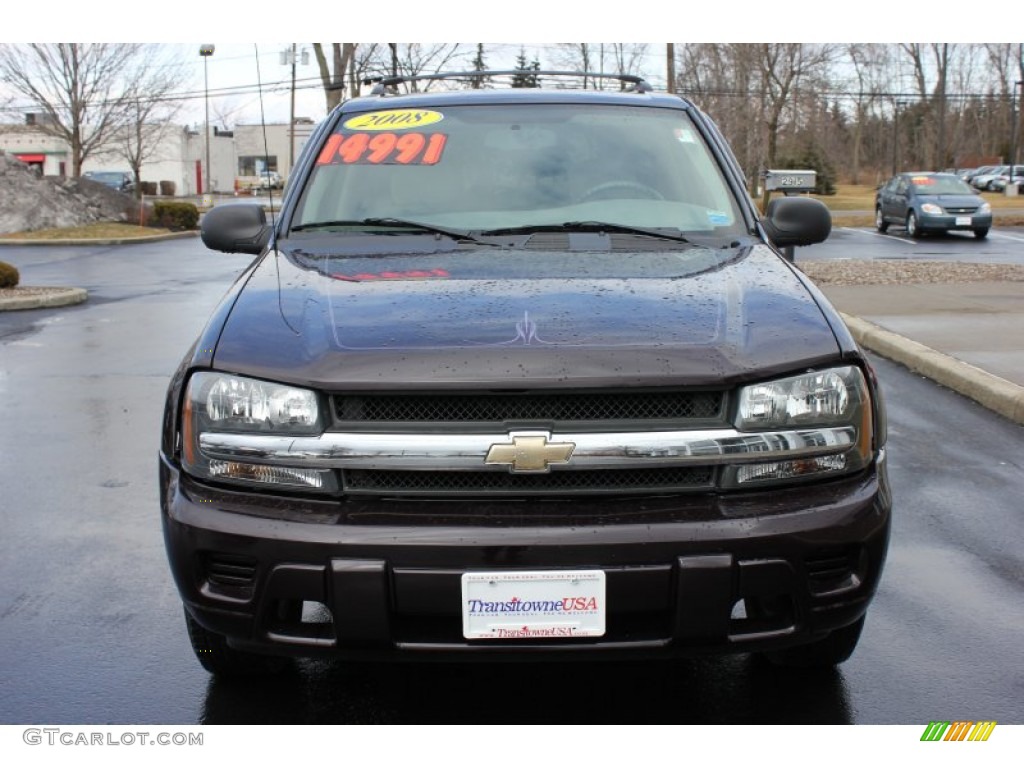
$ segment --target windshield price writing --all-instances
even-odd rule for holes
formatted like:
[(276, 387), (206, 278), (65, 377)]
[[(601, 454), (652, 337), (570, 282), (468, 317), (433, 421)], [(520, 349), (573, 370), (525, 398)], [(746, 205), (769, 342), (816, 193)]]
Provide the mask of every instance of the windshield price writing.
[(317, 165), (348, 164), (377, 164), (434, 165), (440, 161), (447, 139), (447, 134), (436, 133), (428, 135), (420, 133), (405, 133), (400, 135), (392, 132), (371, 134), (363, 132), (347, 135), (333, 134), (318, 157)]

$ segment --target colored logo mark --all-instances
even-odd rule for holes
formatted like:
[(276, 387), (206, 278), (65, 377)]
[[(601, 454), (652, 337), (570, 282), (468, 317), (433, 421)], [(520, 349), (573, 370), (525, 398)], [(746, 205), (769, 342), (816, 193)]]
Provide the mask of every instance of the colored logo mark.
[(925, 741), (987, 741), (996, 726), (996, 721), (930, 721), (920, 740)]

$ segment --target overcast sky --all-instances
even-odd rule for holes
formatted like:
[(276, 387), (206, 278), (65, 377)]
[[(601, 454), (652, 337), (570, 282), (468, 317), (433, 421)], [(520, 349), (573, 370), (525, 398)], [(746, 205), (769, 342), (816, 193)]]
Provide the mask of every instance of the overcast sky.
[[(485, 41), (489, 68), (510, 68), (521, 45), (547, 68), (555, 65), (548, 55), (558, 39), (649, 42), (649, 59), (642, 72), (658, 87), (664, 84), (665, 40), (701, 42), (827, 41), (893, 42), (910, 28), (915, 40), (979, 42), (966, 27), (953, 21), (962, 15), (962, 3), (933, 0), (925, 13), (919, 8), (895, 9), (889, 0), (865, 0), (826, 11), (819, 0), (732, 0), (728, 3), (671, 3), (640, 0), (597, 6), (592, 3), (554, 3), (549, 0), (517, 0), (512, 3), (482, 3), (477, 0), (390, 0), (373, 5), (310, 1), (293, 6), (215, 3), (182, 6), (182, 13), (152, 14), (134, 0), (91, 0), (86, 13), (55, 14), (40, 26), (39, 8), (28, 3), (6, 4), (0, 37), (29, 29), (49, 40), (158, 42), (178, 46), (191, 74), (180, 90), (191, 95), (181, 122), (196, 124), (203, 122), (203, 60), (198, 53), (200, 42), (212, 42), (217, 48), (208, 63), (211, 122), (252, 123), (260, 121), (261, 99), (255, 85), (263, 83), (262, 105), (267, 123), (287, 122), (289, 115), (290, 67), (281, 64), (280, 56), (292, 43), (244, 42), (265, 37), (266, 30), (295, 39), (331, 36), (350, 40)], [(297, 68), (296, 115), (321, 120), (327, 110), (309, 42), (310, 64)], [(974, 33), (999, 42), (1000, 33), (986, 25), (975, 25)], [(523, 39), (543, 42), (518, 43)]]

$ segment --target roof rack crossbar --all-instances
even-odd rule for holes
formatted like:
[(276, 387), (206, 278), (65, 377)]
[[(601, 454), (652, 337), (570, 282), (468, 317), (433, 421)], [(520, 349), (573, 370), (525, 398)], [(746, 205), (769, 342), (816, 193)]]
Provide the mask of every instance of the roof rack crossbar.
[(427, 80), (462, 79), (471, 80), (493, 76), (559, 76), (586, 77), (597, 79), (615, 79), (632, 85), (631, 91), (641, 93), (651, 92), (653, 89), (648, 82), (639, 76), (619, 73), (603, 73), (565, 70), (511, 69), (513, 70), (477, 70), (436, 73), (425, 75), (407, 75), (367, 78), (362, 82), (366, 85), (375, 85), (370, 95), (386, 95), (390, 87), (403, 83)]

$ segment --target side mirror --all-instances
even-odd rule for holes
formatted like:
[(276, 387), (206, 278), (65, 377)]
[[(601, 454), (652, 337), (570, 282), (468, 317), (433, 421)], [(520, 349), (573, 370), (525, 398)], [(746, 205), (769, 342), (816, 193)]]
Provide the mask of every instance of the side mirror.
[(228, 253), (244, 253), (257, 255), (263, 252), (269, 243), (271, 232), (262, 206), (249, 204), (230, 204), (215, 207), (203, 216), (201, 223), (201, 237), (207, 248)]
[(827, 206), (815, 199), (804, 197), (781, 197), (770, 201), (762, 222), (770, 239), (776, 247), (804, 246), (822, 242), (827, 239), (831, 231), (831, 216)]

